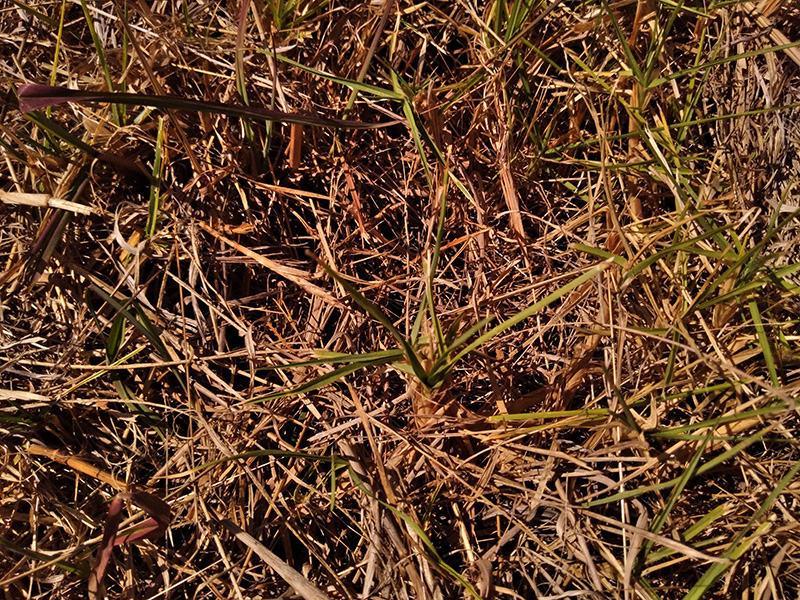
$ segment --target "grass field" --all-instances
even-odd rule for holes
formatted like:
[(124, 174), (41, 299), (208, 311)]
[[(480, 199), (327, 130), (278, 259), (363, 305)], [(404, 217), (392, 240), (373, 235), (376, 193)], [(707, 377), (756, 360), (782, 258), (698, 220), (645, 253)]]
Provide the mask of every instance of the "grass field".
[(301, 0), (178, 1), (0, 0), (0, 435), (0, 586), (5, 598), (324, 599), (793, 599), (800, 595), (800, 422), (798, 415), (800, 312), (800, 6), (789, 2), (451, 0), (444, 2)]

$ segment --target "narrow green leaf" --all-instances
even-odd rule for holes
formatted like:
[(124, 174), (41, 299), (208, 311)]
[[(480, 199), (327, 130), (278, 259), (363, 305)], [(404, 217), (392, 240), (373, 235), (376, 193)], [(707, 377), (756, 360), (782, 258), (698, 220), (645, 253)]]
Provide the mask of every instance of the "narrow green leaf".
[(749, 538), (745, 537), (751, 528), (771, 507), (775, 501), (785, 490), (788, 485), (793, 482), (800, 470), (800, 461), (793, 465), (745, 526), (741, 529), (735, 540), (729, 546), (722, 556), (732, 561), (728, 563), (713, 563), (703, 575), (684, 597), (684, 600), (699, 600), (729, 568), (733, 566), (735, 560), (741, 557), (744, 553), (761, 535), (770, 524), (766, 521)]
[[(691, 479), (695, 476), (709, 441), (710, 441), (713, 430), (710, 430), (707, 435), (682, 474), (676, 479), (674, 484), (665, 504), (652, 521), (649, 529), (651, 533), (659, 534), (681, 495)], [(653, 540), (644, 540), (636, 561), (637, 563), (637, 570), (642, 568), (648, 561), (648, 556), (654, 544)]]
[[(738, 454), (754, 443), (761, 441), (771, 429), (771, 427), (767, 427), (750, 436), (723, 453), (713, 458), (706, 463), (700, 466), (697, 470), (697, 475), (701, 475), (707, 472)], [(596, 500), (585, 502), (582, 506), (588, 508), (616, 502), (622, 500), (639, 496), (643, 494), (664, 489), (669, 489), (677, 483), (677, 478), (660, 483), (629, 490)]]
[(705, 428), (741, 421), (748, 418), (765, 416), (783, 412), (787, 410), (783, 403), (774, 403), (763, 407), (743, 412), (714, 419), (704, 420), (700, 422), (678, 426), (673, 428), (646, 432), (647, 437), (666, 439), (672, 439), (674, 435)]
[(625, 267), (628, 261), (623, 257), (605, 250), (579, 243), (574, 245), (574, 249), (604, 259), (612, 259), (618, 266)]
[(130, 300), (124, 303), (119, 302), (94, 283), (90, 283), (90, 289), (113, 308), (118, 313), (122, 315), (151, 342), (163, 360), (170, 360), (170, 355), (161, 339), (160, 334), (156, 328), (145, 318), (145, 322), (141, 322), (138, 317), (130, 311), (128, 307), (133, 306), (135, 311), (141, 316), (140, 309), (135, 300)]
[(664, 257), (679, 251), (684, 250), (693, 246), (698, 242), (714, 236), (731, 228), (731, 225), (725, 225), (706, 232), (696, 237), (680, 242), (675, 243), (664, 249), (657, 252), (632, 266), (623, 276), (622, 281), (623, 284), (633, 278), (651, 265)]
[(648, 82), (644, 80), (644, 75), (641, 70), (624, 33), (608, 1), (609, 0), (603, 0), (603, 6), (611, 21), (616, 33), (617, 40), (621, 45), (630, 69), (636, 79), (642, 86), (646, 86)]
[[(95, 28), (94, 23), (87, 5), (86, 0), (80, 0), (81, 5), (90, 35), (92, 39), (100, 65), (105, 77), (107, 87), (110, 92), (114, 92), (116, 88), (105, 56), (104, 48)], [(123, 113), (119, 106), (113, 106), (112, 111), (114, 115), (114, 121), (119, 126), (124, 124)]]
[(158, 129), (154, 160), (152, 174), (148, 212), (148, 221), (146, 227), (146, 237), (150, 238), (154, 236), (156, 231), (161, 195), (161, 186), (163, 169), (162, 162), (162, 155), (164, 143), (164, 121), (163, 117), (159, 117)]
[(352, 464), (348, 464), (348, 473), (356, 486), (367, 496), (377, 501), (405, 523), (415, 532), (426, 548), (430, 556), (438, 567), (458, 581), (476, 600), (483, 600), (477, 592), (469, 582), (457, 571), (445, 562), (441, 557), (430, 539), (414, 520), (403, 512), (387, 503), (379, 499), (369, 491), (353, 468)]
[[(275, 57), (280, 61), (306, 72), (334, 83), (342, 85), (356, 91), (366, 93), (381, 98), (400, 101), (405, 99), (405, 95), (396, 91), (339, 77), (329, 73), (306, 66), (287, 57), (281, 54), (276, 54)], [(262, 50), (257, 51), (263, 53), (268, 53), (268, 51)], [(270, 56), (274, 55), (270, 52)]]
[(442, 190), (440, 201), (439, 215), (436, 235), (433, 254), (429, 268), (426, 286), (427, 303), (430, 317), (432, 323), (438, 346), (438, 352), (444, 352), (446, 344), (443, 330), (439, 319), (435, 311), (435, 304), (433, 300), (433, 296), (436, 272), (438, 267), (441, 248), (444, 232), (447, 202), (447, 193), (449, 181), (449, 169), (445, 168), (443, 177)]
[(113, 319), (112, 324), (106, 344), (106, 359), (109, 364), (116, 361), (124, 340), (124, 332), (125, 320), (123, 316), (119, 314)]
[(88, 566), (84, 564), (75, 565), (67, 561), (56, 559), (51, 555), (41, 553), (20, 546), (0, 535), (0, 547), (8, 551), (30, 559), (46, 563), (50, 563), (66, 571), (77, 575), (84, 576), (88, 574)]
[(455, 364), (465, 356), (485, 343), (555, 302), (593, 278), (604, 269), (606, 265), (601, 265), (592, 268), (585, 273), (507, 320), (500, 323), (489, 331), (468, 345), (449, 360), (445, 357), (435, 364), (431, 372), (439, 370), (443, 363), (447, 365), (446, 370), (450, 370)]
[(748, 303), (749, 311), (753, 321), (759, 343), (770, 377), (773, 386), (777, 388), (780, 387), (776, 365), (771, 343), (767, 336), (757, 303), (753, 298)]
[(317, 377), (308, 382), (297, 387), (248, 400), (246, 404), (253, 404), (267, 402), (289, 396), (311, 392), (331, 384), (356, 371), (367, 367), (386, 364), (390, 362), (392, 358), (384, 357), (370, 361), (361, 361), (346, 365)]
[(321, 358), (280, 365), (273, 365), (259, 368), (258, 371), (271, 370), (282, 370), (310, 366), (328, 364), (341, 364), (364, 363), (384, 359), (387, 361), (402, 359), (404, 353), (399, 349), (394, 349), (360, 354), (349, 354), (316, 350), (315, 354)]
[(668, 74), (649, 82), (647, 89), (653, 89), (668, 82), (704, 69), (710, 70), (714, 67), (724, 64), (771, 53), (777, 53), (782, 51), (800, 46), (800, 41), (779, 45), (760, 48), (756, 50), (735, 55), (727, 56), (720, 59), (704, 62), (700, 65)]
[[(693, 525), (684, 531), (680, 537), (681, 541), (686, 542), (690, 541), (699, 534), (708, 530), (712, 524), (724, 515), (728, 509), (725, 504), (720, 504), (708, 513), (704, 515)], [(648, 562), (654, 563), (674, 554), (676, 550), (664, 547), (656, 551), (651, 553)], [(699, 547), (698, 543), (695, 547)]]
[(427, 373), (422, 366), (420, 359), (408, 340), (399, 332), (385, 313), (365, 297), (353, 286), (338, 273), (308, 250), (307, 255), (313, 259), (338, 283), (343, 287), (353, 300), (389, 331), (404, 351), (406, 358), (412, 366), (417, 377), (424, 383), (427, 378)]

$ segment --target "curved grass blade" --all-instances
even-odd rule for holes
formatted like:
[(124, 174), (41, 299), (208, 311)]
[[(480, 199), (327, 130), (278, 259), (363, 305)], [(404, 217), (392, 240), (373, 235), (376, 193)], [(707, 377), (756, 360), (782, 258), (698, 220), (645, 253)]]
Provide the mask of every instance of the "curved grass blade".
[(370, 361), (355, 362), (339, 368), (315, 378), (308, 382), (297, 387), (287, 390), (248, 400), (246, 404), (262, 403), (293, 395), (301, 394), (311, 392), (331, 384), (356, 371), (371, 366), (376, 366), (386, 364), (393, 361), (396, 357), (390, 356), (384, 356)]
[(312, 126), (357, 129), (372, 129), (397, 124), (393, 121), (378, 123), (366, 123), (359, 121), (338, 119), (286, 112), (259, 107), (244, 106), (210, 101), (202, 101), (168, 95), (154, 95), (82, 91), (36, 84), (24, 84), (18, 88), (20, 110), (25, 113), (51, 106), (72, 102), (83, 103), (94, 102), (149, 106), (160, 108), (207, 112), (232, 117), (284, 122)]

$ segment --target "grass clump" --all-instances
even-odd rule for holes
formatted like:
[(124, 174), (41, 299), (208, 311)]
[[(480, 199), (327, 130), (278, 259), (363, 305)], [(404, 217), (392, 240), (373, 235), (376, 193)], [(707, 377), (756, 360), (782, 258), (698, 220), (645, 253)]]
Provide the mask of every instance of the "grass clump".
[(0, 10), (6, 86), (0, 120), (0, 294), (1, 588), (8, 597), (329, 598), (791, 598), (800, 590), (798, 506), (798, 177), (800, 63), (794, 7), (766, 3), (609, 2), (357, 3), (324, 2), (158, 3), (14, 3)]

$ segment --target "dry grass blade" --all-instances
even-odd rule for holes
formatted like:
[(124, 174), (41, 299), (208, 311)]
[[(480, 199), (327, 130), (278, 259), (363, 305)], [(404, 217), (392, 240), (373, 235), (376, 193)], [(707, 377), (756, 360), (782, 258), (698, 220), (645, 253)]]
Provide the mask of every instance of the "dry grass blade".
[(288, 565), (256, 539), (237, 526), (231, 521), (226, 519), (221, 522), (234, 536), (248, 547), (293, 588), (294, 592), (306, 600), (331, 600), (330, 596), (326, 594), (299, 572)]
[(7, 192), (0, 192), (0, 201), (7, 204), (14, 205), (34, 206), (43, 208), (47, 207), (85, 215), (90, 215), (93, 211), (91, 207), (86, 206), (70, 201), (52, 197), (45, 194), (38, 194)]
[(198, 221), (198, 226), (212, 236), (273, 272), (296, 284), (310, 293), (322, 299), (332, 306), (342, 306), (338, 300), (323, 289), (309, 282), (307, 273), (294, 268), (284, 266), (277, 262), (263, 256), (222, 235), (209, 225), (202, 221)]
[(93, 466), (80, 458), (63, 453), (35, 443), (28, 445), (26, 451), (33, 455), (44, 456), (52, 460), (68, 466), (76, 471), (90, 476), (122, 492), (126, 492), (129, 486), (123, 481), (121, 481), (112, 474)]

